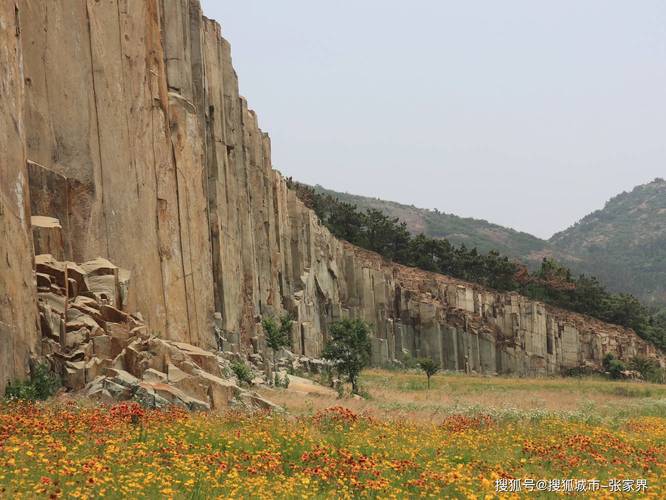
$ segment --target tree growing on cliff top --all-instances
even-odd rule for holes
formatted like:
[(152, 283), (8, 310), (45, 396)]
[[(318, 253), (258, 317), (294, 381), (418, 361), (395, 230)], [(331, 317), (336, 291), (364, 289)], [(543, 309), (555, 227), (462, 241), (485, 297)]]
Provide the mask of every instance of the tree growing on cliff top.
[(262, 326), (265, 333), (267, 346), (272, 350), (273, 358), (273, 369), (274, 373), (277, 373), (277, 361), (276, 356), (278, 351), (282, 348), (290, 345), (290, 335), (292, 328), (293, 320), (289, 314), (284, 314), (279, 318), (279, 322), (273, 316), (262, 319)]
[(345, 375), (351, 384), (353, 394), (359, 394), (358, 380), (361, 370), (369, 364), (371, 356), (370, 329), (366, 323), (358, 319), (344, 319), (332, 324), (330, 328), (330, 337), (325, 346), (323, 354), (324, 359), (332, 361), (338, 372)]

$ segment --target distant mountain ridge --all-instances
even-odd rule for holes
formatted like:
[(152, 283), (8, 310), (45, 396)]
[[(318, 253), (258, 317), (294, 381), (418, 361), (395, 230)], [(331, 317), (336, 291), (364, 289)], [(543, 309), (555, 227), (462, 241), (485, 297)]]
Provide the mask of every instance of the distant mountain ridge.
[(556, 234), (548, 241), (532, 235), (483, 220), (463, 217), (381, 199), (333, 191), (318, 185), (314, 187), (318, 193), (330, 195), (364, 209), (374, 208), (405, 222), (409, 231), (415, 234), (421, 233), (434, 238), (445, 238), (457, 245), (463, 244), (469, 248), (476, 247), (481, 253), (494, 250), (534, 267), (545, 257), (553, 257), (577, 272), (596, 276), (613, 291), (631, 293), (649, 305), (666, 306), (666, 180), (657, 178), (653, 182), (638, 186), (631, 191), (617, 195), (606, 203), (605, 207), (588, 215), (569, 228)]
[(475, 247), (480, 251), (486, 253), (492, 250), (496, 250), (505, 255), (522, 260), (527, 256), (552, 251), (548, 242), (530, 234), (492, 223), (481, 219), (467, 218), (440, 212), (436, 210), (424, 209), (391, 201), (345, 193), (336, 192), (318, 185), (314, 187), (316, 192), (333, 196), (341, 201), (353, 204), (362, 209), (377, 209), (390, 216), (395, 217), (406, 223), (409, 231), (414, 234), (422, 233), (433, 238), (445, 238), (457, 245), (463, 244), (469, 248)]
[(591, 213), (569, 228), (556, 234), (549, 240), (552, 246), (560, 251), (577, 256), (580, 260), (570, 265), (573, 269), (595, 275), (614, 290), (631, 293), (649, 304), (666, 305), (666, 181), (660, 177), (651, 182), (635, 187), (632, 191), (619, 194), (607, 202), (604, 208)]

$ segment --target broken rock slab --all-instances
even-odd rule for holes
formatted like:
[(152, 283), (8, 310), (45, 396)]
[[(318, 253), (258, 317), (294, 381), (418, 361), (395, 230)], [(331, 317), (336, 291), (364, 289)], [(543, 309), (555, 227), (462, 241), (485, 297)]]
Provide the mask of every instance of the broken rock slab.
[(60, 260), (64, 259), (64, 248), (62, 231), (62, 227), (59, 220), (56, 218), (46, 216), (34, 215), (31, 218), (32, 231), (35, 254), (52, 254), (55, 258)]
[(179, 389), (162, 382), (151, 382), (142, 381), (138, 385), (134, 398), (143, 403), (144, 405), (158, 408), (168, 406), (180, 406), (187, 409), (195, 411), (206, 411), (211, 409), (208, 403), (189, 396)]
[(64, 290), (67, 282), (66, 278), (75, 280), (77, 294), (71, 294), (70, 297), (87, 291), (87, 287), (85, 283), (85, 271), (74, 262), (60, 261), (50, 254), (40, 254), (35, 256), (35, 268), (36, 272), (50, 276), (52, 279), (51, 281)]
[(69, 389), (103, 401), (135, 400), (152, 407), (176, 405), (193, 410), (222, 410), (236, 404), (243, 404), (266, 409), (272, 407), (271, 403), (242, 389), (232, 380), (223, 376), (229, 372), (230, 363), (221, 353), (214, 353), (186, 343), (165, 340), (149, 334), (140, 314), (130, 314), (123, 309), (121, 283), (128, 283), (128, 274), (120, 280), (120, 269), (105, 259), (97, 259), (81, 264), (57, 261), (52, 255), (40, 255), (37, 261), (40, 286), (47, 292), (39, 293), (40, 320), (42, 325), (44, 354)]
[(255, 393), (246, 391), (240, 394), (238, 399), (239, 399), (242, 406), (247, 409), (265, 411), (279, 413), (284, 412), (283, 408), (275, 404)]
[(189, 344), (178, 342), (169, 341), (168, 344), (174, 346), (184, 353), (188, 357), (203, 370), (211, 374), (218, 375), (220, 371), (219, 362), (217, 356), (211, 352)]

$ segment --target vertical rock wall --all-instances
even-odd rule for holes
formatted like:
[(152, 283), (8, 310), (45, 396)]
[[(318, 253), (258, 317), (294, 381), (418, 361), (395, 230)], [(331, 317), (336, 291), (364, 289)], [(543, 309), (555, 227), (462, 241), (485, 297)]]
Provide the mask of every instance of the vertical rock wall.
[(12, 1), (2, 1), (0, 5), (0, 96), (0, 395), (4, 394), (6, 382), (17, 377), (22, 378), (27, 374), (29, 355), (36, 353), (38, 341), (36, 318), (36, 292), (32, 274), (32, 243), (30, 235), (30, 211), (28, 193), (28, 178), (26, 169), (23, 81), (20, 36), (19, 11)]
[[(101, 255), (131, 271), (135, 292), (128, 307), (143, 312), (154, 331), (167, 337), (210, 346), (210, 338), (200, 336), (209, 331), (213, 311), (210, 249), (208, 233), (203, 131), (193, 100), (192, 71), (189, 54), (190, 46), (179, 43), (189, 32), (189, 11), (172, 13), (179, 1), (87, 0), (24, 0), (19, 2), (22, 13), (22, 38), (25, 55), (26, 111), (28, 155), (43, 179), (65, 177), (68, 189), (57, 192), (35, 190), (33, 200), (41, 200), (39, 210), (62, 221), (68, 259), (81, 262)], [(177, 47), (188, 54), (176, 53)]]
[[(271, 168), (271, 140), (259, 129), (257, 117), (240, 95), (229, 43), (222, 38), (218, 24), (203, 17), (198, 0), (16, 0), (21, 20), (21, 37), (5, 35), (17, 51), (19, 39), (24, 55), (23, 65), (15, 58), (8, 61), (24, 78), (14, 78), (5, 107), (25, 93), (25, 110), (10, 115), (24, 120), (33, 214), (57, 218), (62, 226), (64, 255), (79, 262), (102, 256), (133, 273), (128, 309), (142, 311), (152, 331), (168, 338), (213, 348), (217, 341), (212, 324), (215, 310), (221, 314), (217, 324), (235, 349), (261, 348), (260, 317), (289, 311), (296, 318), (292, 341), (294, 351), (312, 356), (320, 355), (330, 322), (343, 317), (359, 317), (374, 327), (373, 356), (377, 364), (407, 356), (431, 356), (450, 369), (490, 372), (551, 373), (587, 362), (598, 364), (607, 351), (627, 357), (639, 352), (657, 356), (653, 348), (628, 331), (549, 308), (513, 294), (499, 294), (444, 277), (384, 262), (381, 257), (336, 240), (288, 188), (282, 176)], [(24, 151), (18, 148), (12, 176), (25, 172)], [(16, 197), (12, 182), (2, 184), (3, 197)], [(9, 134), (22, 128), (3, 123)]]

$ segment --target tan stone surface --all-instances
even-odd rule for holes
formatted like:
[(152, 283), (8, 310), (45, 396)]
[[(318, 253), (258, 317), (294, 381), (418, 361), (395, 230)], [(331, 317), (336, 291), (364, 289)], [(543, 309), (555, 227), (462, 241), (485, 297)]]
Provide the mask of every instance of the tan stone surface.
[(64, 244), (62, 236), (62, 226), (57, 218), (33, 215), (31, 218), (31, 223), (34, 249), (36, 254), (52, 254), (56, 259), (64, 260)]
[[(25, 56), (28, 138), (28, 159), (66, 179), (67, 191), (53, 195), (65, 197), (72, 216), (63, 227), (65, 240), (71, 243), (70, 260), (84, 261), (102, 256), (129, 270), (141, 295), (129, 297), (128, 308), (143, 311), (154, 330), (169, 338), (206, 343), (198, 336), (204, 333), (213, 309), (210, 280), (205, 203), (203, 180), (196, 180), (195, 169), (201, 169), (199, 158), (183, 153), (171, 136), (189, 132), (188, 123), (177, 129), (181, 115), (174, 109), (175, 120), (171, 121), (162, 43), (160, 3), (155, 0), (131, 2), (120, 0), (73, 0), (49, 2), (47, 7), (42, 0), (21, 0), (19, 6), (22, 16), (22, 37)], [(42, 207), (60, 211), (61, 204), (46, 202), (41, 195), (35, 199)], [(38, 213), (59, 218), (57, 213)], [(193, 147), (203, 147), (193, 140)]]
[(24, 378), (27, 373), (29, 355), (36, 352), (39, 343), (37, 325), (36, 292), (32, 274), (33, 256), (30, 222), (30, 213), (25, 144), (24, 99), (22, 64), (22, 53), (20, 41), (20, 17), (13, 1), (1, 1), (0, 6), (0, 395), (4, 393), (5, 385), (9, 379)]

